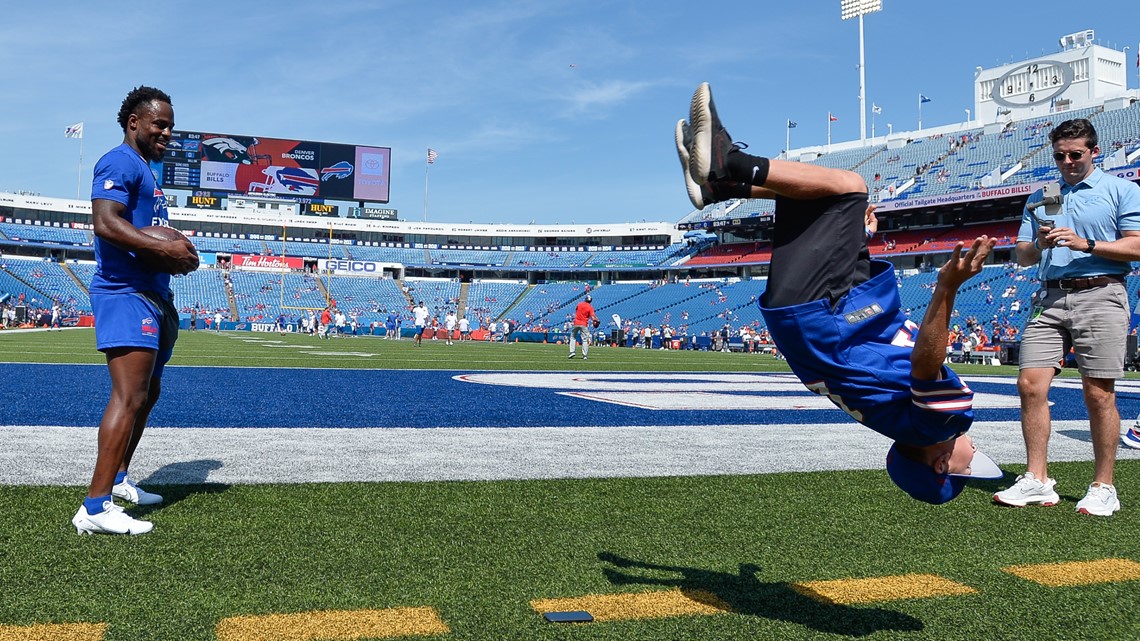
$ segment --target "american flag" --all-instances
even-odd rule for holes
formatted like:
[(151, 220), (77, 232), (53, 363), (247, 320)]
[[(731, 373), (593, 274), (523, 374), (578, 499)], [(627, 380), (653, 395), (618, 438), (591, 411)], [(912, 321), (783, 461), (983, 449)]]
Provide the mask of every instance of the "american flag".
[(83, 139), (83, 129), (84, 123), (80, 122), (65, 128), (65, 137)]
[(437, 159), (438, 155), (436, 151), (428, 147), (427, 152), (427, 164), (434, 164), (435, 160)]

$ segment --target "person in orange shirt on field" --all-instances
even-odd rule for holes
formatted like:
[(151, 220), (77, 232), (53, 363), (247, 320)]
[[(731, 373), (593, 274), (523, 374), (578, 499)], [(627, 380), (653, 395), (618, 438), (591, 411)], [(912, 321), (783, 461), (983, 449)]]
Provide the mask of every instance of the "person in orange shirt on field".
[(588, 351), (590, 340), (589, 324), (592, 320), (594, 328), (599, 327), (601, 323), (597, 316), (591, 302), (593, 297), (587, 293), (583, 301), (576, 306), (573, 324), (569, 337), (570, 352), (568, 358), (574, 359), (577, 345), (576, 340), (580, 340), (582, 344), (582, 360), (588, 359)]

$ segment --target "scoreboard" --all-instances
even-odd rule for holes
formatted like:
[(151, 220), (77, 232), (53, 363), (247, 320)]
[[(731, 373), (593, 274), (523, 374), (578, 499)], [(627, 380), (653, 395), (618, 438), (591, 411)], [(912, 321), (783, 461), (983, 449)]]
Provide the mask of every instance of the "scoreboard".
[(272, 195), (382, 203), (389, 202), (391, 149), (387, 148), (187, 131), (174, 131), (164, 154), (160, 175), (163, 187), (196, 191)]

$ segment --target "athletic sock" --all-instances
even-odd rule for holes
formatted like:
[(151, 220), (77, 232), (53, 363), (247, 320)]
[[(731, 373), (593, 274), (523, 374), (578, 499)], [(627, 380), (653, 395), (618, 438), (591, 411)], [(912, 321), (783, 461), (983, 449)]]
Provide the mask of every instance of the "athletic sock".
[(751, 186), (745, 183), (730, 181), (718, 181), (714, 182), (708, 182), (704, 187), (708, 188), (708, 195), (712, 197), (707, 198), (706, 206), (709, 202), (721, 202), (732, 199), (745, 199), (751, 197)]
[(744, 182), (754, 186), (763, 186), (766, 181), (769, 171), (769, 159), (750, 155), (738, 150), (728, 153), (726, 160), (727, 173), (730, 178)]
[(122, 483), (127, 476), (127, 471), (124, 470), (117, 473), (114, 482), (116, 485)]
[(104, 511), (104, 502), (112, 500), (112, 496), (109, 493), (108, 495), (97, 497), (85, 497), (83, 504), (89, 516), (101, 513)]

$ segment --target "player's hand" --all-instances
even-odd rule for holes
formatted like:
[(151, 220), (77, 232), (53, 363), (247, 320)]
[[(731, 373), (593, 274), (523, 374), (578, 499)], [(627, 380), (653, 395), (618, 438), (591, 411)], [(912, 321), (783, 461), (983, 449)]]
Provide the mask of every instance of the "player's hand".
[(938, 279), (940, 283), (956, 288), (974, 275), (981, 272), (987, 258), (996, 243), (996, 239), (984, 235), (975, 239), (970, 249), (963, 256), (964, 243), (959, 242), (953, 251), (949, 260), (939, 271)]
[(192, 243), (187, 240), (173, 240), (163, 244), (160, 253), (160, 260), (166, 272), (175, 275), (184, 275), (197, 270), (200, 264), (200, 259)]
[(159, 240), (151, 242), (146, 248), (140, 248), (137, 252), (140, 258), (155, 270), (174, 275), (183, 275), (197, 270), (199, 266), (199, 257), (192, 243), (187, 240)]
[(876, 233), (878, 228), (878, 219), (874, 212), (877, 208), (877, 205), (873, 204), (869, 204), (865, 212), (865, 228), (872, 234)]

